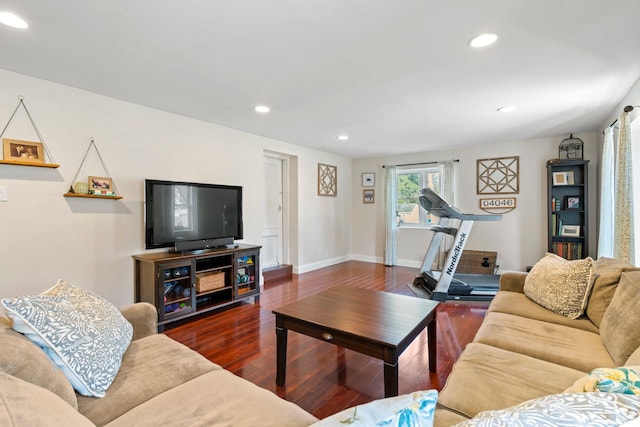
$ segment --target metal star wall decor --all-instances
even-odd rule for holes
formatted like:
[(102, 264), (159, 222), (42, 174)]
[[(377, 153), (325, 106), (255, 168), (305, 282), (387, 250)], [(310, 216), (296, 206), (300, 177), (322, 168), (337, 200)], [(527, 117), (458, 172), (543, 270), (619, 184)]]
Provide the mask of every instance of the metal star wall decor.
[(477, 160), (477, 194), (519, 194), (519, 155), (512, 157), (506, 157), (487, 159), (481, 159)]
[(337, 196), (337, 166), (330, 165), (318, 163), (318, 196)]

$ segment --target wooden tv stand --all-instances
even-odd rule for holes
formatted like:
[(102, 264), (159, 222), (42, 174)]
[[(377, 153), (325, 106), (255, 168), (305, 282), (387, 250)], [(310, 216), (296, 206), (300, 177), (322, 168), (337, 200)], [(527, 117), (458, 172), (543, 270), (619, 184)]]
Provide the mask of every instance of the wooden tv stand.
[(134, 265), (135, 301), (152, 303), (158, 311), (158, 327), (161, 332), (167, 324), (218, 309), (227, 305), (251, 298), (259, 303), (260, 289), (260, 275), (259, 260), (260, 246), (240, 244), (235, 247), (215, 248), (196, 253), (182, 253), (160, 252), (133, 255)]

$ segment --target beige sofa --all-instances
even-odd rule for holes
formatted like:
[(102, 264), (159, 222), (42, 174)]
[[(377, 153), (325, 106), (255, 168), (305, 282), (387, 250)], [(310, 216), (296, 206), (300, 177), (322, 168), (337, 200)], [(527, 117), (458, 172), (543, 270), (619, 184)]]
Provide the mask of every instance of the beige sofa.
[(439, 396), (435, 419), (435, 427), (454, 425), (474, 417), (483, 411), (502, 409), (533, 399), (564, 392), (587, 373), (596, 368), (640, 365), (640, 270), (614, 259), (602, 258), (595, 261), (595, 276), (584, 315), (575, 320), (556, 314), (529, 299), (523, 292), (527, 273), (510, 272), (502, 275), (499, 292), (490, 305), (487, 315), (473, 341), (465, 348)]
[(136, 303), (121, 310), (126, 319), (133, 325), (133, 339), (124, 355), (119, 372), (103, 398), (87, 397), (76, 394), (70, 384), (60, 370), (54, 367), (42, 350), (22, 335), (12, 330), (6, 317), (0, 319), (0, 426), (32, 426), (36, 425), (59, 426), (176, 426), (180, 425), (223, 426), (307, 426), (318, 420), (299, 407), (227, 371), (179, 343), (157, 332), (156, 311), (152, 304)]

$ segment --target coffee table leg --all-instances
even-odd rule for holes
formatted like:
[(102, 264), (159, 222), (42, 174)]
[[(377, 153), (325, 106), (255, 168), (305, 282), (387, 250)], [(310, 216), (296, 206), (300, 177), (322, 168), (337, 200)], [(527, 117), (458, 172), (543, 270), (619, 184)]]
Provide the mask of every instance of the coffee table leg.
[(282, 327), (276, 326), (277, 348), (277, 366), (276, 381), (276, 385), (280, 386), (284, 385), (286, 376), (286, 366), (287, 344), (287, 329)]
[(434, 373), (437, 372), (437, 348), (436, 337), (437, 325), (436, 318), (434, 312), (434, 319), (429, 323), (427, 327), (428, 339), (428, 346), (429, 370)]
[(398, 395), (398, 375), (399, 373), (398, 368), (398, 364), (397, 359), (394, 365), (384, 361), (384, 381), (385, 397), (393, 397)]

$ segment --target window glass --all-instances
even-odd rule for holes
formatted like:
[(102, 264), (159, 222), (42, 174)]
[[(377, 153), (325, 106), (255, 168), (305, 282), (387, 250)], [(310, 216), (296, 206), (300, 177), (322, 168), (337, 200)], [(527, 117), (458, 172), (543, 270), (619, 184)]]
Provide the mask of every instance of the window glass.
[(433, 222), (437, 222), (435, 217), (428, 213), (420, 207), (418, 200), (422, 188), (430, 188), (439, 194), (441, 186), (440, 175), (438, 167), (423, 168), (400, 170), (397, 171), (397, 204), (396, 213), (397, 223), (399, 227), (406, 226), (429, 226)]

